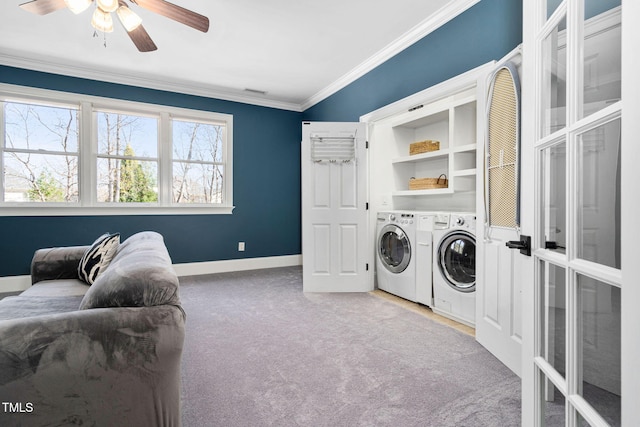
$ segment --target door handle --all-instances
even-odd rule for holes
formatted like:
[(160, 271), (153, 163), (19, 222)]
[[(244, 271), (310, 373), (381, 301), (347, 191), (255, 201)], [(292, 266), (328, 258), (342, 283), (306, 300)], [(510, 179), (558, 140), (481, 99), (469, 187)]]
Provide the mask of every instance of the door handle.
[(506, 246), (511, 249), (519, 249), (521, 254), (523, 254), (527, 256), (531, 256), (531, 236), (520, 235), (520, 240), (514, 241), (510, 241), (506, 242)]

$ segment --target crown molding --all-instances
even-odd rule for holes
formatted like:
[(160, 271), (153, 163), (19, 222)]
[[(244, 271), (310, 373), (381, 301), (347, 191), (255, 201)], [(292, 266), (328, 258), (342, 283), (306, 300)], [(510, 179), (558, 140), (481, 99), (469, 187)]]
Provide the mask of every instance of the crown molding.
[(154, 76), (125, 74), (117, 71), (109, 70), (102, 71), (74, 64), (61, 64), (52, 58), (41, 57), (35, 58), (25, 57), (17, 53), (6, 52), (0, 52), (0, 64), (13, 67), (94, 80), (165, 91), (211, 98), (285, 110), (300, 112), (300, 104), (275, 100), (257, 96), (252, 96), (241, 93), (236, 93), (230, 89), (219, 87), (202, 85), (176, 79), (170, 80), (159, 80)]
[(403, 35), (369, 58), (358, 66), (306, 100), (301, 105), (301, 110), (304, 111), (332, 95), (407, 48), (415, 43), (427, 35), (453, 19), (480, 1), (481, 0), (454, 0), (446, 5)]

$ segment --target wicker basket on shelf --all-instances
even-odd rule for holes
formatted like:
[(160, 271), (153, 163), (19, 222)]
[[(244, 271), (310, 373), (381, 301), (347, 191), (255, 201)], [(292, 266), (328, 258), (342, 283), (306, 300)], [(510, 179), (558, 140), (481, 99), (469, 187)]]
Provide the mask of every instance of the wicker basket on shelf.
[(448, 188), (448, 180), (445, 174), (441, 174), (438, 178), (411, 178), (409, 181), (409, 190), (420, 190), (435, 189)]
[(434, 151), (440, 150), (440, 142), (433, 140), (426, 140), (424, 141), (415, 142), (410, 144), (410, 155), (414, 155)]

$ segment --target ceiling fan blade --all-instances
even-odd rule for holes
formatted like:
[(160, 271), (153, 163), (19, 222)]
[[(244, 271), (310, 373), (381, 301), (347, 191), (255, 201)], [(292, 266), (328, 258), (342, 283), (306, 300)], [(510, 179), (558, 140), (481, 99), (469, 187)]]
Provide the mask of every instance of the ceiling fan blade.
[(33, 0), (19, 5), (20, 8), (29, 12), (40, 15), (45, 15), (63, 8), (67, 8), (64, 0)]
[(195, 29), (206, 33), (209, 28), (209, 20), (207, 17), (168, 2), (164, 0), (131, 0), (131, 2), (152, 12), (157, 13), (173, 20), (191, 27)]
[(138, 27), (127, 33), (133, 42), (140, 52), (148, 52), (157, 50), (157, 47), (146, 31), (142, 25), (139, 25)]

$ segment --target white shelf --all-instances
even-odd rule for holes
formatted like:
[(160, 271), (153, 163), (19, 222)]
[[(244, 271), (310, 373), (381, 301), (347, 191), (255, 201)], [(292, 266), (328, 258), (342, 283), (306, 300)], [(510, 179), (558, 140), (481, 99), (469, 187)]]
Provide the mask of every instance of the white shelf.
[(396, 164), (399, 163), (408, 163), (419, 162), (424, 160), (428, 160), (447, 157), (449, 154), (449, 149), (441, 149), (435, 151), (413, 155), (400, 157), (398, 158), (392, 159), (392, 163)]
[(477, 148), (477, 144), (475, 143), (470, 143), (472, 144), (467, 144), (458, 146), (454, 146), (452, 150), (455, 153), (471, 152), (476, 150)]
[(417, 190), (404, 190), (396, 191), (392, 192), (392, 196), (407, 196), (411, 197), (418, 196), (434, 195), (445, 194), (450, 194), (454, 192), (452, 187), (437, 189)]
[(453, 176), (459, 177), (468, 176), (475, 176), (477, 172), (476, 168), (471, 168), (473, 169), (468, 169), (455, 171), (453, 172)]

